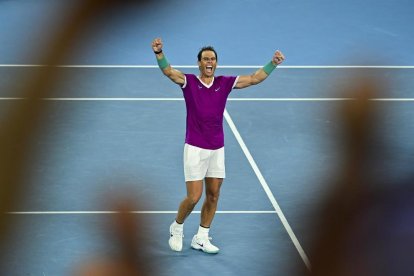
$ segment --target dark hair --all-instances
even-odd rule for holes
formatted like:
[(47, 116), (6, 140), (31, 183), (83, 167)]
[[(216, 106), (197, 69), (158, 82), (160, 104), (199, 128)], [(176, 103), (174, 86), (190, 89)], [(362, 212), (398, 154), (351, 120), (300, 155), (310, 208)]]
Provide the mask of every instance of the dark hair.
[(201, 48), (197, 56), (198, 57), (198, 61), (201, 61), (201, 57), (203, 52), (206, 51), (213, 51), (216, 57), (216, 60), (218, 60), (218, 58), (217, 54), (215, 50), (212, 46), (205, 46)]

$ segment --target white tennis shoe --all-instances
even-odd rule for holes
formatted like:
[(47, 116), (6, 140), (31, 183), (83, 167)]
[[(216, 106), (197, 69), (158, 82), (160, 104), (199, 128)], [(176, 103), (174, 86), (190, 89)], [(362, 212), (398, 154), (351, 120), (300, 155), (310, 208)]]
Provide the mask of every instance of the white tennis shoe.
[(219, 252), (219, 248), (215, 246), (210, 242), (211, 238), (212, 237), (200, 237), (196, 235), (195, 234), (192, 240), (191, 245), (192, 248), (197, 250), (201, 250), (204, 252), (211, 254), (215, 254)]
[(169, 244), (170, 248), (174, 251), (182, 251), (183, 245), (183, 237), (184, 237), (183, 233), (183, 229), (178, 228), (171, 225), (170, 228), (170, 233)]

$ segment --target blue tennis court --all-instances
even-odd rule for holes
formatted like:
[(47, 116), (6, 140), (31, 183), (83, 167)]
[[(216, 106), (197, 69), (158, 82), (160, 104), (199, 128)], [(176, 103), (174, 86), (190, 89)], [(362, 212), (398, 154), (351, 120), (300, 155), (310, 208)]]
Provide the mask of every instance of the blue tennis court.
[[(25, 159), (29, 165), (20, 171), (25, 193), (22, 200), (5, 214), (13, 226), (1, 251), (0, 275), (76, 275), (76, 268), (98, 256), (110, 256), (115, 249), (110, 224), (114, 210), (108, 199), (124, 193), (136, 201), (135, 218), (140, 221), (139, 232), (146, 237), (145, 257), (153, 263), (154, 275), (298, 275), (312, 268), (312, 258), (309, 254), (312, 236), (319, 230), (308, 227), (316, 219), (321, 200), (332, 188), (327, 178), (341, 167), (338, 110), (348, 100), (342, 92), (357, 75), (370, 76), (384, 83), (384, 93), (371, 100), (382, 111), (379, 123), (382, 136), (390, 149), (380, 175), (391, 183), (410, 177), (414, 160), (412, 138), (414, 122), (414, 85), (412, 13), (414, 6), (410, 1), (353, 1), (345, 3), (290, 1), (197, 1), (183, 0), (124, 4), (84, 27), (63, 63), (52, 68), (55, 80), (47, 95), (40, 100), (43, 111), (38, 130), (31, 140)], [(248, 75), (267, 63), (276, 49), (282, 50), (287, 60), (262, 83), (244, 90), (233, 90), (227, 103), (225, 117), (226, 178), (222, 187), (218, 209), (210, 233), (221, 249), (219, 254), (212, 256), (190, 249), (190, 241), (199, 224), (201, 202), (185, 223), (184, 250), (179, 253), (171, 251), (168, 245), (168, 228), (186, 191), (182, 164), (186, 111), (181, 89), (161, 74), (150, 46), (152, 38), (163, 37), (166, 55), (173, 66), (184, 72), (197, 74), (196, 54), (203, 45), (213, 45), (219, 53), (217, 75)], [(71, 2), (33, 1), (0, 1), (0, 98), (0, 122), (7, 122), (12, 111), (25, 103), (25, 82), (45, 69), (41, 54), (72, 6)]]

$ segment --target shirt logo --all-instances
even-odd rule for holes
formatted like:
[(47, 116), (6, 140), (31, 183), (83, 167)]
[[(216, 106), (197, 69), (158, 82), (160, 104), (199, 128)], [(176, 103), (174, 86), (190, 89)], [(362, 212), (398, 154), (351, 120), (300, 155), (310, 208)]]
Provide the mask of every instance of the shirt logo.
[(201, 89), (202, 89), (202, 86), (198, 85), (198, 88)]
[(218, 92), (220, 89), (220, 87), (219, 87), (215, 89), (214, 88), (215, 92)]

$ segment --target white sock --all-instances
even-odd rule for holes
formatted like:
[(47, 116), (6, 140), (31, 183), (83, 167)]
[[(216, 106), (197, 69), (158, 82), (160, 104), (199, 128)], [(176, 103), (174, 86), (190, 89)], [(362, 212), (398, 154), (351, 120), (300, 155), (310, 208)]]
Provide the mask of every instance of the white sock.
[(177, 229), (181, 229), (182, 231), (184, 224), (184, 223), (181, 224), (177, 223), (177, 222), (175, 219), (172, 225), (173, 228)]
[(209, 232), (210, 228), (207, 228), (200, 226), (199, 227), (197, 235), (199, 237), (208, 237)]

